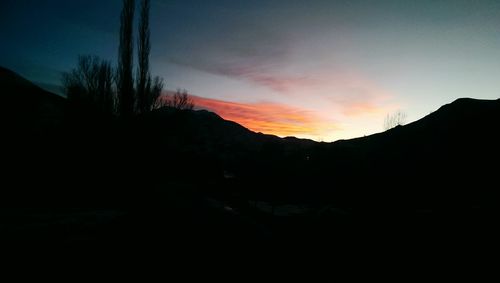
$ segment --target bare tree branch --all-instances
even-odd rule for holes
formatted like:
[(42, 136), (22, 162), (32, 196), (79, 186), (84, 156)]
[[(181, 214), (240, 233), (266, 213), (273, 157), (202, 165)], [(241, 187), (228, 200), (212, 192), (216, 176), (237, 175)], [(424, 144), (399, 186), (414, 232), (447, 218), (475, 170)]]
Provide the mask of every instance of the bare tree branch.
[(77, 67), (68, 73), (64, 73), (62, 81), (64, 90), (70, 102), (81, 107), (91, 107), (104, 113), (114, 114), (116, 97), (113, 87), (113, 70), (110, 63), (95, 56), (86, 55), (88, 56), (79, 56)]

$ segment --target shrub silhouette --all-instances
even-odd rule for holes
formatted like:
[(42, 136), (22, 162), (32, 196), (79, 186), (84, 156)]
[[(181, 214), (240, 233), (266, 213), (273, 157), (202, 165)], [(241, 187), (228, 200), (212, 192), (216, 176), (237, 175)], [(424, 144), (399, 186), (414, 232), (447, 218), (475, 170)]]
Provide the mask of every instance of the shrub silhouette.
[(385, 119), (384, 122), (384, 130), (388, 130), (393, 128), (397, 126), (404, 125), (406, 122), (407, 116), (405, 112), (399, 110), (399, 111), (396, 112), (392, 114), (388, 114)]
[(173, 95), (164, 95), (158, 98), (155, 108), (168, 107), (170, 107), (181, 110), (191, 110), (193, 109), (195, 105), (193, 99), (188, 95), (187, 90), (182, 90), (178, 89)]
[(63, 77), (62, 81), (64, 90), (67, 95), (69, 101), (72, 105), (88, 109), (97, 110), (102, 112), (111, 114), (115, 113), (116, 94), (113, 87), (113, 70), (110, 63), (95, 56), (85, 55), (87, 56), (79, 56), (78, 60), (77, 67), (69, 72), (63, 73)]
[(194, 107), (194, 103), (192, 99), (189, 96), (186, 90), (180, 91), (182, 90), (177, 90), (175, 94), (173, 96), (170, 101), (170, 105), (168, 106), (178, 109), (185, 110), (183, 109), (192, 110)]

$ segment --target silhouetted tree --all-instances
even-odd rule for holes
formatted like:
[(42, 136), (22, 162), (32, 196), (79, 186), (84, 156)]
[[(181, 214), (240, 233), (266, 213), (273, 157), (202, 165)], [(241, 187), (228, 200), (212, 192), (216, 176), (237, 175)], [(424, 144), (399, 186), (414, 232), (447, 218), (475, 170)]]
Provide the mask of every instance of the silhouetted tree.
[(162, 94), (163, 95), (160, 95), (153, 106), (153, 109), (159, 109), (163, 107), (170, 107), (170, 96)]
[(156, 109), (164, 107), (171, 107), (177, 109), (183, 110), (187, 109), (188, 110), (192, 110), (195, 105), (193, 99), (189, 95), (186, 90), (182, 90), (178, 89), (174, 94), (168, 95), (163, 95), (159, 96), (155, 103), (153, 108)]
[(169, 103), (170, 103), (169, 106), (174, 108), (183, 110), (185, 109), (192, 110), (194, 107), (194, 103), (192, 99), (188, 94), (186, 90), (181, 91), (179, 88), (174, 95), (172, 97)]
[(62, 83), (64, 90), (71, 104), (87, 108), (91, 107), (104, 113), (114, 113), (115, 99), (115, 94), (113, 88), (113, 71), (110, 63), (95, 56), (85, 55), (87, 56), (79, 56), (76, 68), (67, 73), (63, 73)]
[[(159, 98), (164, 86), (163, 79), (156, 77), (152, 79), (149, 67), (149, 59), (151, 46), (150, 39), (149, 18), (150, 0), (141, 0), (141, 6), (138, 36), (138, 59), (136, 89), (134, 91), (133, 64), (133, 28), (135, 0), (123, 0), (123, 5), (121, 16), (119, 51), (118, 65), (114, 81), (113, 70), (110, 63), (106, 61), (101, 61), (97, 56), (80, 56), (77, 68), (69, 73), (63, 76), (63, 84), (66, 92), (71, 101), (83, 104), (92, 104), (107, 113), (115, 113), (123, 117), (130, 117), (137, 113), (144, 113), (160, 106)], [(117, 82), (115, 87), (113, 87), (113, 81)]]
[(164, 87), (164, 83), (162, 78), (158, 76), (156, 76), (153, 81), (150, 91), (146, 97), (147, 101), (148, 109), (147, 108), (148, 111), (159, 108), (158, 106), (161, 105), (161, 93)]
[(406, 122), (407, 114), (401, 111), (397, 111), (396, 113), (390, 114), (387, 115), (384, 121), (384, 129), (387, 130), (388, 130), (395, 127), (400, 125), (404, 125)]
[(151, 46), (150, 43), (149, 16), (150, 4), (149, 0), (141, 0), (141, 6), (138, 35), (138, 57), (137, 82), (137, 92), (138, 110), (143, 113), (151, 110), (151, 106), (153, 103), (151, 95), (151, 77), (149, 69), (149, 58)]
[(113, 69), (110, 62), (106, 61), (101, 61), (100, 68), (99, 67), (98, 92), (97, 103), (99, 104), (103, 112), (106, 113), (115, 114), (116, 110), (116, 93), (113, 87), (114, 77), (113, 73)]
[(135, 98), (133, 82), (133, 34), (132, 36), (133, 28), (133, 24), (135, 1), (133, 0), (123, 0), (123, 6), (121, 16), (119, 51), (119, 58), (117, 74), (117, 89), (120, 100), (119, 102), (120, 112), (121, 116), (129, 117), (134, 114), (135, 104)]

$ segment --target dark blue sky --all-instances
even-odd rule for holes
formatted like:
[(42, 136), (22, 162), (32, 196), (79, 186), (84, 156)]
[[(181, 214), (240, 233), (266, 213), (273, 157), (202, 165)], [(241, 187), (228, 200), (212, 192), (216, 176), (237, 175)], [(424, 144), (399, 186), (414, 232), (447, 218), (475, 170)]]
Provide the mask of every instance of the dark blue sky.
[[(285, 135), (289, 134), (327, 140), (352, 137), (376, 132), (382, 129), (383, 119), (387, 113), (400, 109), (407, 112), (410, 120), (414, 120), (459, 97), (496, 98), (500, 97), (500, 1), (434, 0), (406, 1), (254, 0), (250, 1), (152, 0), (151, 28), (152, 43), (151, 62), (153, 73), (164, 77), (168, 89), (185, 88), (196, 95), (212, 100), (199, 100), (211, 108), (254, 129)], [(0, 65), (10, 68), (36, 82), (55, 85), (59, 83), (61, 72), (73, 68), (78, 54), (94, 54), (116, 63), (121, 0), (79, 0), (67, 1), (45, 0), (1, 0), (0, 5)], [(264, 109), (276, 114), (257, 121), (264, 113), (243, 117), (237, 113), (246, 113)]]

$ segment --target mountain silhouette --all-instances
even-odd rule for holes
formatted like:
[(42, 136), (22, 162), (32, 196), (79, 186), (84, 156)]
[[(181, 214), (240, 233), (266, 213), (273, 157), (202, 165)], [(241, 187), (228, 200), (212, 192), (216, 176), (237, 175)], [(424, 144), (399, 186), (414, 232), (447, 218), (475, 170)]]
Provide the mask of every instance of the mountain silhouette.
[[(391, 202), (398, 202), (402, 205), (408, 205), (403, 199), (419, 205), (430, 205), (435, 202), (441, 206), (445, 203), (459, 206), (480, 199), (486, 202), (489, 195), (493, 204), (498, 198), (498, 193), (487, 184), (496, 183), (495, 177), (496, 165), (500, 157), (500, 151), (496, 145), (500, 143), (500, 135), (496, 130), (500, 124), (500, 100), (481, 100), (462, 98), (440, 108), (436, 111), (421, 119), (405, 126), (400, 126), (385, 132), (361, 138), (335, 142), (324, 149), (329, 155), (324, 157), (334, 162), (333, 168), (345, 171), (354, 183), (340, 176), (338, 178), (357, 187), (366, 187), (372, 184), (381, 184), (389, 194), (384, 197)], [(347, 155), (344, 160), (335, 157), (335, 155)], [(354, 176), (363, 176), (362, 181)], [(384, 190), (376, 189), (377, 194)]]
[[(342, 199), (351, 204), (356, 203), (365, 207), (372, 206), (371, 201), (378, 199), (391, 206), (429, 206), (434, 202), (460, 205), (462, 201), (471, 201), (481, 194), (497, 194), (492, 190), (485, 192), (486, 184), (494, 181), (496, 166), (491, 166), (499, 160), (500, 154), (498, 147), (500, 135), (495, 130), (500, 124), (500, 100), (459, 99), (410, 124), (365, 137), (328, 143), (318, 143), (313, 141), (288, 138), (284, 139), (252, 132), (233, 122), (224, 120), (215, 114), (205, 111), (179, 111), (172, 109), (161, 109), (143, 118), (143, 130), (151, 126), (154, 130), (140, 136), (154, 135), (150, 138), (156, 140), (168, 152), (180, 152), (195, 159), (202, 157), (212, 165), (205, 165), (213, 169), (218, 168), (220, 172), (229, 171), (250, 183), (253, 188), (264, 187), (266, 191), (280, 191), (283, 197), (291, 192), (301, 191), (299, 198), (303, 199), (318, 194), (328, 198)], [(464, 184), (470, 187), (465, 190), (461, 189)]]
[(11, 128), (19, 126), (33, 130), (48, 130), (41, 128), (54, 127), (59, 123), (63, 121), (65, 113), (65, 99), (59, 96), (46, 91), (42, 89), (15, 73), (7, 69), (0, 67), (0, 87), (2, 103), (2, 116), (6, 119), (2, 119), (3, 126)]
[[(91, 127), (73, 123), (68, 127), (65, 99), (45, 91), (10, 71), (1, 68), (1, 85), (7, 105), (16, 105), (5, 110), (10, 126), (15, 125), (23, 132), (43, 132), (42, 136), (48, 136), (47, 140), (60, 144), (57, 138), (69, 139), (87, 155), (94, 155), (95, 149), (89, 140), (96, 140), (98, 134), (105, 143), (120, 145), (104, 151), (118, 154), (120, 146), (134, 148), (147, 148), (154, 144), (159, 148), (152, 154), (155, 160), (170, 160), (163, 170), (153, 165), (150, 155), (145, 156), (139, 152), (130, 154), (144, 164), (144, 175), (150, 170), (173, 177), (188, 174), (216, 180), (222, 179), (226, 171), (251, 187), (261, 187), (265, 194), (274, 195), (277, 190), (284, 197), (291, 192), (301, 192), (297, 197), (304, 198), (308, 195), (324, 194), (350, 202), (358, 202), (364, 196), (375, 197), (371, 194), (396, 195), (405, 192), (414, 192), (423, 197), (413, 197), (413, 193), (405, 196), (415, 202), (424, 201), (432, 193), (447, 191), (450, 186), (466, 183), (472, 186), (474, 183), (484, 185), (494, 173), (499, 155), (499, 133), (495, 130), (500, 124), (500, 100), (459, 99), (415, 122), (380, 133), (360, 138), (329, 143), (318, 143), (313, 141), (293, 138), (283, 138), (253, 132), (236, 123), (222, 119), (217, 114), (202, 110), (180, 110), (167, 107), (139, 116), (126, 126), (111, 122), (103, 128), (102, 122), (91, 123)], [(383, 184), (386, 190), (370, 189), (376, 184)], [(360, 195), (352, 201), (350, 194), (363, 191)], [(54, 125), (65, 125), (54, 130)], [(421, 187), (415, 190), (411, 187)]]
[[(29, 231), (34, 235), (46, 235), (43, 241), (58, 241), (65, 237), (80, 238), (87, 227), (107, 236), (85, 239), (85, 245), (119, 245), (136, 239), (156, 245), (169, 245), (165, 238), (172, 237), (177, 241), (201, 241), (203, 246), (215, 240), (269, 239), (348, 241), (375, 231), (387, 235), (395, 231), (421, 236), (430, 231), (455, 233), (458, 227), (472, 229), (482, 235), (496, 235), (489, 229), (498, 215), (499, 194), (497, 173), (500, 156), (500, 100), (459, 99), (442, 107), (418, 121), (370, 136), (327, 143), (289, 137), (285, 138), (253, 132), (234, 122), (225, 120), (216, 114), (205, 110), (182, 110), (165, 107), (125, 121), (106, 117), (94, 117), (90, 114), (76, 117), (63, 98), (43, 90), (9, 70), (0, 68), (0, 88), (3, 100), (2, 125), (6, 130), (2, 148), (3, 164), (1, 198), (5, 206), (14, 209), (6, 214), (17, 216), (10, 223), (25, 223), (27, 228), (10, 230), (11, 239), (30, 237), (21, 231)], [(73, 232), (61, 237), (66, 217), (74, 220)], [(40, 226), (35, 222), (43, 211), (49, 224)]]

